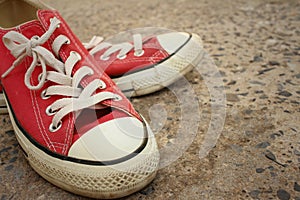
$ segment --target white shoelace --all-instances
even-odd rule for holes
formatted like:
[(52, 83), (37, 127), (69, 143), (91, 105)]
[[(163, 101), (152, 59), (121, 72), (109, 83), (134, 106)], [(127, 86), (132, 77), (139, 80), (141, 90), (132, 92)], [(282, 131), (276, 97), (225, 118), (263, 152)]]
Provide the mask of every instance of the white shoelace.
[[(85, 76), (92, 75), (94, 72), (90, 67), (84, 66), (78, 69), (74, 75), (71, 74), (74, 67), (81, 59), (80, 55), (74, 51), (71, 52), (65, 63), (62, 62), (56, 58), (61, 47), (66, 44), (70, 44), (70, 40), (64, 35), (60, 35), (53, 41), (52, 48), (56, 56), (56, 57), (48, 50), (42, 46), (50, 37), (53, 33), (60, 25), (60, 21), (56, 18), (51, 18), (49, 28), (41, 37), (35, 36), (30, 39), (15, 31), (11, 31), (4, 35), (3, 40), (4, 44), (11, 52), (11, 53), (16, 59), (12, 66), (1, 76), (4, 78), (16, 67), (21, 63), (26, 56), (30, 56), (34, 59), (25, 74), (24, 83), (31, 90), (38, 90), (42, 88), (46, 81), (50, 81), (57, 84), (49, 87), (41, 93), (42, 98), (46, 99), (53, 95), (57, 95), (66, 96), (66, 98), (59, 99), (49, 106), (46, 110), (47, 115), (53, 115), (52, 123), (49, 127), (50, 132), (56, 132), (62, 125), (62, 119), (69, 113), (77, 111), (77, 117), (80, 112), (83, 109), (95, 106), (95, 108), (103, 108), (97, 104), (108, 99), (119, 99), (119, 96), (110, 92), (104, 92), (94, 93), (98, 89), (104, 89), (106, 86), (102, 80), (96, 79), (91, 82), (84, 88), (80, 87), (80, 83)], [(32, 85), (30, 81), (32, 74), (36, 67), (42, 67), (42, 72), (39, 77), (39, 83), (36, 85)], [(47, 71), (46, 66), (52, 67), (55, 71)]]
[(125, 59), (128, 53), (133, 49), (134, 49), (134, 54), (137, 58), (138, 57), (142, 56), (144, 53), (144, 51), (142, 47), (143, 43), (141, 34), (134, 34), (133, 37), (133, 44), (126, 42), (118, 44), (112, 44), (107, 42), (103, 42), (103, 38), (101, 37), (95, 36), (87, 43), (83, 43), (83, 44), (87, 50), (88, 49), (90, 54), (93, 55), (102, 50), (107, 49), (101, 56), (100, 59), (103, 60), (108, 60), (112, 54), (118, 51), (119, 51), (118, 55), (117, 56), (118, 59)]

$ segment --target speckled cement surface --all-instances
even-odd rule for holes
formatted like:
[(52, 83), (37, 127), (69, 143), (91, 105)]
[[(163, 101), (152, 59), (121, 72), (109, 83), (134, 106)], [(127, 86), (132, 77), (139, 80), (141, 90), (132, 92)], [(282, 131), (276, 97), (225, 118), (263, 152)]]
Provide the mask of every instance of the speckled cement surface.
[[(204, 140), (212, 114), (211, 95), (201, 73), (196, 69), (186, 75), (186, 77), (170, 87), (157, 93), (140, 98), (132, 99), (133, 104), (148, 120), (167, 119), (160, 124), (151, 123), (156, 129), (158, 142), (161, 149), (176, 144), (177, 132), (181, 125), (181, 103), (172, 91), (177, 91), (179, 95), (189, 97), (186, 90), (181, 88), (183, 80), (188, 80), (195, 94), (201, 117), (196, 120), (198, 127), (187, 127), (186, 132), (193, 131), (194, 138), (180, 157), (170, 164), (160, 169), (156, 178), (146, 189), (123, 199), (277, 199), (284, 200), (293, 199), (300, 200), (300, 86), (300, 1), (256, 0), (251, 1), (243, 0), (229, 1), (217, 0), (213, 1), (203, 0), (183, 0), (145, 1), (133, 0), (119, 1), (91, 0), (87, 1), (75, 0), (61, 0), (50, 3), (60, 11), (79, 38), (85, 40), (96, 34), (106, 37), (128, 29), (147, 26), (158, 26), (176, 30), (195, 32), (201, 36), (205, 48), (217, 65), (227, 96), (225, 122), (220, 137), (213, 149), (203, 158), (199, 159), (199, 151)], [(85, 199), (64, 191), (50, 184), (40, 177), (29, 167), (15, 138), (8, 115), (1, 115), (0, 120), (0, 199)], [(169, 155), (167, 151), (162, 153), (162, 159), (166, 159)], [(190, 142), (182, 139), (183, 144)]]

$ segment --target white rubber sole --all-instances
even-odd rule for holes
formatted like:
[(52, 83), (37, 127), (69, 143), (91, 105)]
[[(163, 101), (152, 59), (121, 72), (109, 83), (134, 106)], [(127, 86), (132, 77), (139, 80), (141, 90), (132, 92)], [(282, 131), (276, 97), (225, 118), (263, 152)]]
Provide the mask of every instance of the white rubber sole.
[[(8, 106), (9, 115), (18, 141), (21, 146), (28, 161), (32, 168), (45, 179), (51, 183), (67, 191), (80, 195), (92, 198), (111, 199), (123, 197), (131, 194), (142, 189), (154, 179), (159, 163), (159, 154), (154, 136), (150, 135), (146, 146), (139, 154), (132, 158), (123, 162), (113, 165), (104, 165), (100, 166), (77, 163), (52, 156), (31, 143), (17, 125), (12, 113)], [(154, 134), (151, 131), (150, 134)]]
[(162, 62), (147, 69), (141, 71), (125, 74), (119, 78), (113, 79), (117, 85), (127, 97), (132, 97), (146, 95), (155, 92), (164, 88), (170, 85), (190, 71), (199, 63), (204, 54), (202, 42), (199, 36), (195, 34), (191, 34), (190, 38), (185, 45), (181, 47), (178, 51)]

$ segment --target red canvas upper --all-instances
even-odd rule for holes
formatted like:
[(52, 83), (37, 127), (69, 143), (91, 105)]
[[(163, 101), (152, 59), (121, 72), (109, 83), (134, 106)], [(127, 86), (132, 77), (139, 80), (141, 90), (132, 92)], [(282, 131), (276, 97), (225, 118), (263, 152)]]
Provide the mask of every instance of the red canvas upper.
[(101, 57), (108, 48), (102, 50), (94, 54), (95, 60), (99, 62), (107, 74), (111, 77), (116, 77), (121, 76), (127, 73), (131, 73), (149, 66), (156, 64), (161, 61), (169, 57), (168, 51), (167, 53), (160, 44), (156, 37), (151, 37), (149, 38), (143, 38), (143, 46), (144, 54), (141, 56), (135, 56), (133, 49), (127, 54), (125, 59), (118, 59), (117, 56), (119, 52), (117, 52), (111, 55), (108, 60), (102, 61)]
[[(87, 51), (80, 42), (57, 11), (47, 10), (40, 10), (38, 13), (38, 20), (34, 20), (23, 24), (11, 29), (0, 29), (0, 53), (1, 57), (0, 76), (11, 66), (15, 59), (4, 45), (2, 41), (3, 36), (8, 32), (12, 30), (19, 32), (29, 39), (36, 35), (41, 37), (49, 27), (50, 19), (55, 17), (61, 21), (60, 28), (56, 29), (54, 33), (48, 41), (42, 46), (52, 51), (51, 45), (54, 39), (61, 34), (67, 36), (71, 41), (70, 45), (64, 45), (60, 51), (60, 56), (63, 61), (67, 59), (71, 51), (76, 51), (81, 55), (82, 59), (73, 69), (73, 74), (82, 66), (88, 66), (94, 70), (94, 75), (86, 77), (81, 83), (83, 88), (92, 80), (99, 77), (105, 82), (108, 87), (103, 90), (113, 92), (121, 96), (122, 100), (118, 101), (106, 100), (103, 104), (116, 109), (107, 113), (100, 111), (93, 115), (96, 116), (86, 120), (92, 122), (87, 126), (80, 125), (85, 117), (75, 119), (73, 112), (63, 118), (62, 127), (56, 132), (50, 132), (48, 128), (52, 121), (52, 116), (48, 116), (45, 111), (47, 107), (62, 96), (52, 96), (46, 100), (42, 99), (40, 95), (42, 91), (52, 85), (50, 81), (46, 82), (42, 88), (38, 90), (29, 90), (24, 83), (24, 75), (29, 66), (32, 61), (32, 57), (26, 57), (21, 64), (11, 71), (7, 77), (1, 79), (1, 83), (16, 119), (20, 126), (36, 141), (40, 144), (53, 151), (60, 154), (67, 155), (70, 146), (78, 136), (78, 131), (83, 132), (95, 124), (101, 123), (109, 120), (113, 118), (121, 117), (130, 115), (140, 119), (140, 117), (131, 104), (115, 85), (113, 81), (101, 70), (101, 67)], [(42, 70), (37, 67), (31, 78), (31, 84), (36, 85), (38, 82), (38, 76)], [(77, 121), (78, 126), (75, 127), (75, 121)], [(46, 70), (53, 70), (50, 67)]]

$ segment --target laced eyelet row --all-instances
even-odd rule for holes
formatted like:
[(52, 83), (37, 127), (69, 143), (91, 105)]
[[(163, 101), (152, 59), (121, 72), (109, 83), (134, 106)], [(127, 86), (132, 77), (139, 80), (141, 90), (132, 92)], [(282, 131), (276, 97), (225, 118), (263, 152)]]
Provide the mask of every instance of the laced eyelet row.
[[(62, 121), (61, 121), (57, 124), (56, 128), (53, 124), (53, 123), (50, 124), (49, 129), (50, 132), (55, 132), (59, 130), (62, 126)], [(56, 113), (56, 111), (53, 111), (49, 105), (46, 109), (46, 114), (49, 116), (55, 115)], [(46, 95), (46, 90), (43, 90), (41, 94), (43, 100), (44, 99), (48, 99), (51, 97)], [(76, 57), (77, 55), (79, 59), (80, 58), (81, 61), (81, 57), (80, 54), (74, 51), (71, 51), (71, 53), (76, 53)], [(70, 44), (71, 42), (72, 41), (68, 40), (67, 39), (66, 44)], [(60, 24), (58, 24), (57, 28), (60, 28)], [(39, 76), (39, 79), (41, 79), (41, 76)], [(50, 23), (52, 20), (53, 19), (50, 19)], [(40, 75), (42, 75), (41, 73)]]
[[(51, 132), (55, 132), (59, 130), (62, 126), (62, 122), (60, 121), (58, 125), (56, 127), (51, 123), (49, 127), (49, 131)], [(46, 109), (46, 111), (45, 111), (48, 116), (51, 116), (56, 114), (56, 111), (53, 111), (49, 105)], [(46, 95), (46, 92), (48, 91), (44, 90), (43, 90), (41, 94), (41, 98), (45, 100), (50, 98), (50, 96)]]
[[(51, 123), (49, 127), (49, 131), (51, 132), (55, 132), (59, 130), (62, 126), (62, 122), (60, 121), (58, 125), (56, 127)], [(56, 114), (56, 111), (53, 111), (49, 105), (46, 109), (46, 114), (49, 116), (51, 116)], [(76, 56), (77, 56), (78, 60), (82, 60), (82, 59), (81, 55), (77, 52), (76, 51), (72, 51), (71, 50), (70, 55), (73, 54)], [(42, 97), (42, 99), (47, 99), (51, 97), (46, 95), (46, 90), (44, 90), (41, 95)], [(69, 39), (66, 43), (66, 44), (70, 44), (70, 40)]]

